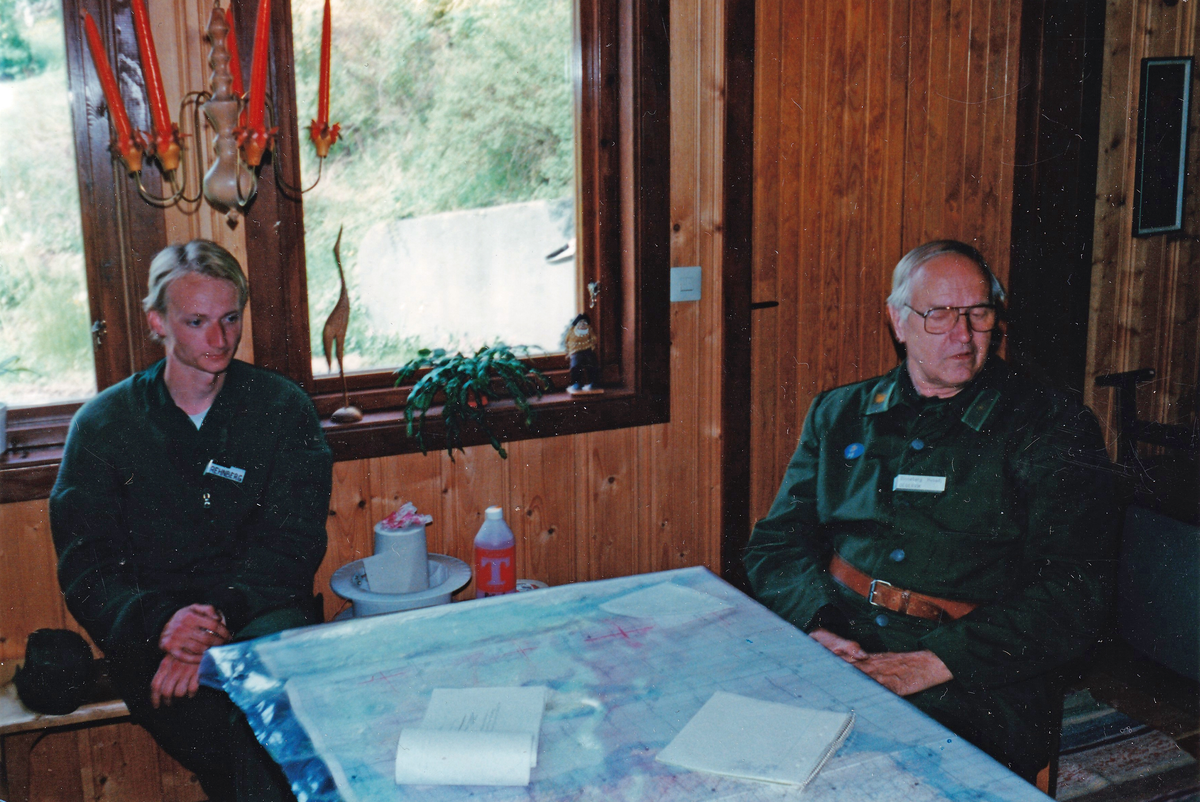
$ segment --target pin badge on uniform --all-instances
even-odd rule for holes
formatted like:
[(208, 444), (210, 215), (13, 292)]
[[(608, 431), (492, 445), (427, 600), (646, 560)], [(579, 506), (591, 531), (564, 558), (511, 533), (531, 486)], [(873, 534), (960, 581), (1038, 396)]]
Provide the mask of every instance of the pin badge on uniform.
[(864, 453), (865, 449), (864, 444), (855, 442), (847, 446), (843, 452), (846, 459), (854, 459), (860, 456)]

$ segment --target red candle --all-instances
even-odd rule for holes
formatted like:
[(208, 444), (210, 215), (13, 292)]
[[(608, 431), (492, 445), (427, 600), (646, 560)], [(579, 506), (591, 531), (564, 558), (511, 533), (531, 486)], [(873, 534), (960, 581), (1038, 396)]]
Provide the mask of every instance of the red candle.
[[(240, 98), (244, 96), (245, 92), (239, 52), (234, 24), (234, 19), (231, 6), (225, 9), (226, 22), (229, 28), (226, 42), (230, 57), (230, 66), (232, 77), (232, 92)], [(244, 108), (239, 117), (239, 124), (244, 128), (246, 121), (246, 113)]]
[(130, 173), (140, 171), (142, 155), (139, 143), (135, 140), (130, 122), (95, 22), (89, 12), (83, 12), (85, 33), (98, 77), (104, 93), (109, 111), (109, 115), (116, 132), (114, 147), (124, 160)]
[(143, 0), (130, 0), (135, 31), (140, 53), (153, 128), (155, 152), (164, 171), (168, 172), (178, 167), (179, 157), (178, 131), (171, 121), (166, 99), (161, 72), (157, 58), (148, 16)]
[(243, 151), (246, 163), (257, 167), (269, 145), (269, 137), (266, 131), (264, 121), (265, 91), (267, 75), (271, 9), (271, 0), (259, 0), (248, 102), (246, 131), (243, 141)]
[(317, 123), (323, 126), (329, 122), (329, 81), (330, 71), (331, 35), (330, 0), (325, 0), (322, 28), (322, 35), (320, 51), (320, 61)]
[(339, 124), (329, 125), (329, 86), (331, 43), (331, 21), (330, 0), (325, 0), (320, 57), (320, 64), (317, 119), (312, 120), (310, 127), (310, 137), (320, 158), (325, 158), (331, 145), (338, 140), (340, 129)]

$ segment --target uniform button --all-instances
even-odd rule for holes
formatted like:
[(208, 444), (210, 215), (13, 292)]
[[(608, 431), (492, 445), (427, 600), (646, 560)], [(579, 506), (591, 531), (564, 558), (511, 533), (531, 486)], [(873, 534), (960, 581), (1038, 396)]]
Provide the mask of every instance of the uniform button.
[(921, 450), (926, 446), (923, 440), (919, 438), (912, 440), (910, 445), (913, 450)]
[(899, 548), (894, 550), (890, 553), (890, 559), (896, 562), (901, 562), (905, 559), (906, 555), (904, 550)]
[(881, 627), (885, 627), (889, 624), (889, 620), (887, 616), (883, 614), (879, 614), (875, 619), (876, 624)]

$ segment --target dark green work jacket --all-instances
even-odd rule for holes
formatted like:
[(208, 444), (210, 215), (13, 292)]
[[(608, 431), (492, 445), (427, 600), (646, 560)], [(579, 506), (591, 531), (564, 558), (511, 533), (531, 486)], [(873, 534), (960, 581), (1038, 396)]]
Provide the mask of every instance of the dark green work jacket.
[[(819, 610), (833, 604), (855, 623), (854, 636), (872, 636), (876, 651), (932, 650), (970, 692), (1005, 685), (1057, 670), (1095, 642), (1105, 623), (1118, 510), (1103, 442), (1095, 418), (1079, 402), (1015, 376), (1005, 363), (993, 356), (973, 382), (948, 400), (919, 397), (903, 364), (882, 377), (821, 393), (812, 404), (799, 443), (768, 516), (755, 526), (745, 557), (752, 590), (765, 605), (798, 627), (811, 632)], [(836, 584), (827, 571), (833, 551), (862, 572), (905, 589), (980, 605), (964, 618), (939, 624), (874, 608)], [(923, 491), (898, 489), (899, 483), (926, 487)]]
[(57, 480), (50, 497), (51, 528), (59, 559), (59, 580), (70, 611), (112, 659), (156, 649), (160, 632), (174, 612), (192, 603), (210, 603), (223, 612), (233, 633), (266, 612), (311, 601), (314, 575), (325, 552), (332, 460), (311, 401), (297, 385), (278, 375), (235, 360), (199, 431), (170, 397), (162, 378), (164, 361), (106, 390), (81, 408), (72, 422)]

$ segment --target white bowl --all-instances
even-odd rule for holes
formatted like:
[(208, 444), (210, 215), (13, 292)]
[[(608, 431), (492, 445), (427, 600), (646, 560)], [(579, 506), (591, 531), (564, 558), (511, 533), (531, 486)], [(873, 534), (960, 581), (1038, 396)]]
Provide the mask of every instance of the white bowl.
[(429, 553), (428, 558), (429, 588), (422, 591), (399, 594), (376, 593), (370, 590), (362, 560), (355, 560), (336, 570), (330, 580), (331, 589), (339, 596), (353, 602), (354, 618), (420, 608), (449, 603), (452, 594), (467, 584), (471, 578), (470, 567), (462, 561), (447, 555)]

